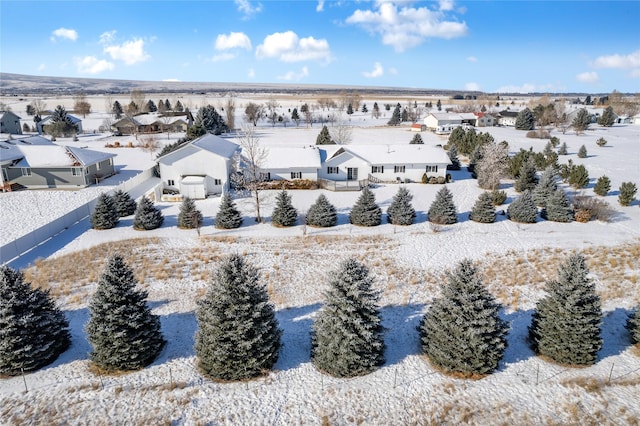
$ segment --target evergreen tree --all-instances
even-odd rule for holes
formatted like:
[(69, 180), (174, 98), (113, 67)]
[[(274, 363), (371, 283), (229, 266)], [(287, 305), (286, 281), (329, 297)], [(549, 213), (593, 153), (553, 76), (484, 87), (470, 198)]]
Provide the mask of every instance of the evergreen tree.
[(259, 282), (258, 271), (238, 254), (229, 257), (223, 261), (215, 272), (209, 288), (204, 298), (199, 301), (196, 316), (198, 324), (195, 340), (195, 350), (198, 357), (198, 364), (205, 374), (220, 380), (241, 380), (259, 376), (273, 367), (277, 360), (281, 344), (281, 331), (278, 326), (273, 305), (269, 303), (268, 296), (265, 286)]
[(457, 151), (461, 152), (463, 154), (468, 155), (472, 152), (465, 152), (460, 148), (464, 146), (465, 130), (460, 126), (453, 129), (449, 136), (448, 141), (448, 146), (456, 146)]
[(568, 155), (568, 149), (566, 143), (567, 142), (563, 142), (559, 149), (558, 150), (558, 155)]
[(114, 193), (112, 197), (115, 205), (116, 210), (120, 218), (127, 216), (134, 214), (137, 206), (136, 202), (132, 199), (128, 193), (118, 188)]
[(430, 222), (438, 224), (452, 224), (457, 223), (457, 214), (456, 207), (453, 201), (453, 195), (445, 185), (443, 188), (439, 190), (433, 202), (432, 202), (428, 211), (428, 218)]
[(526, 189), (522, 194), (509, 205), (507, 211), (510, 220), (522, 223), (535, 223), (537, 218), (537, 210), (530, 191)]
[(354, 112), (353, 107), (351, 103), (349, 103), (347, 107), (346, 113), (349, 115), (352, 115)]
[(565, 192), (561, 188), (557, 188), (546, 200), (546, 205), (541, 214), (542, 218), (550, 221), (559, 222), (571, 222), (574, 218), (574, 214), (571, 208)]
[(237, 209), (234, 202), (228, 193), (225, 193), (222, 197), (220, 204), (219, 210), (215, 218), (215, 227), (221, 229), (234, 229), (240, 227), (243, 220), (241, 214)]
[(297, 108), (292, 109), (291, 118), (296, 124), (296, 127), (299, 123), (300, 119), (301, 119), (298, 111)]
[(423, 140), (420, 134), (418, 133), (416, 133), (410, 142), (410, 144), (424, 144)]
[(541, 176), (540, 180), (533, 190), (532, 196), (534, 201), (537, 206), (542, 207), (546, 207), (547, 201), (556, 190), (558, 188), (556, 180), (557, 180), (557, 174), (555, 169), (550, 166), (545, 169)]
[(106, 193), (102, 193), (98, 198), (96, 205), (90, 219), (91, 224), (94, 229), (101, 230), (110, 229), (116, 227), (119, 222), (119, 215), (113, 198)]
[(201, 212), (197, 209), (195, 203), (192, 199), (188, 197), (184, 197), (179, 212), (177, 219), (179, 228), (188, 229), (200, 228), (203, 220), (203, 216)]
[(352, 258), (342, 262), (337, 270), (331, 273), (329, 282), (330, 288), (325, 295), (325, 302), (314, 323), (311, 338), (311, 357), (314, 364), (319, 370), (338, 377), (352, 377), (368, 374), (384, 363), (384, 349), (383, 330), (378, 304), (378, 294), (372, 288), (373, 281), (366, 267)]
[(124, 112), (122, 107), (120, 103), (116, 100), (113, 105), (112, 109), (112, 113), (115, 115), (115, 119), (119, 119), (122, 118), (123, 112)]
[(595, 284), (587, 277), (588, 271), (584, 257), (578, 254), (570, 255), (566, 264), (560, 266), (558, 270), (558, 279), (547, 282), (546, 287), (547, 295), (537, 303), (529, 330), (529, 338), (535, 352), (562, 364), (577, 365), (590, 365), (596, 362), (597, 352), (602, 348), (602, 340), (600, 336), (600, 326), (602, 321), (601, 302), (595, 288)]
[(172, 110), (172, 106), (169, 100), (170, 99), (165, 99), (164, 103), (164, 107), (166, 111), (170, 111)]
[(466, 376), (485, 375), (497, 369), (499, 362), (503, 358), (507, 343), (508, 324), (499, 317), (501, 306), (483, 285), (482, 280), (469, 259), (461, 261), (454, 271), (447, 271), (447, 283), (441, 287), (441, 297), (434, 299), (428, 312), (423, 318), (418, 329), (420, 333), (423, 352), (432, 363), (446, 372), (460, 373)]
[(640, 344), (640, 305), (637, 305), (633, 311), (629, 316), (627, 321), (625, 325), (630, 334), (630, 339), (633, 344)]
[(156, 112), (158, 109), (153, 100), (149, 99), (145, 107), (145, 110), (149, 112)]
[(572, 126), (577, 134), (584, 132), (587, 128), (591, 122), (591, 117), (586, 109), (582, 107), (578, 112), (576, 116), (572, 122)]
[(147, 291), (136, 289), (137, 282), (131, 269), (118, 254), (108, 258), (105, 269), (98, 282), (98, 287), (89, 305), (90, 318), (86, 326), (87, 337), (94, 351), (90, 353), (91, 360), (99, 367), (108, 371), (123, 370), (135, 370), (147, 366), (157, 358), (165, 343), (161, 332), (159, 317), (151, 313), (146, 301)]
[(218, 135), (228, 131), (228, 127), (223, 118), (212, 105), (208, 105), (200, 108), (194, 120), (194, 124), (201, 126), (205, 129), (206, 132)]
[(387, 124), (390, 126), (397, 126), (401, 124), (401, 105), (398, 103), (395, 107), (395, 108), (390, 119)]
[(279, 227), (287, 227), (294, 226), (297, 221), (298, 214), (291, 202), (291, 196), (289, 196), (286, 190), (283, 190), (276, 195), (276, 206), (273, 211), (271, 219), (272, 224)]
[(523, 164), (520, 170), (518, 178), (516, 179), (514, 187), (517, 192), (522, 192), (526, 190), (534, 190), (538, 182), (538, 179), (536, 173), (536, 166), (533, 158), (529, 157)]
[(326, 145), (335, 144), (335, 143), (331, 138), (330, 133), (327, 126), (325, 125), (324, 124), (320, 132), (317, 137), (316, 141), (316, 145)]
[(365, 187), (352, 209), (349, 215), (350, 223), (359, 226), (375, 226), (380, 225), (382, 212), (380, 208), (376, 203), (375, 196), (371, 190), (367, 187)]
[(599, 177), (594, 187), (594, 193), (600, 196), (601, 196), (605, 197), (611, 188), (611, 182), (609, 178), (605, 175), (604, 175), (600, 177)]
[(184, 112), (184, 108), (180, 100), (177, 100), (174, 109), (174, 111), (179, 112)]
[(320, 194), (313, 205), (312, 204), (307, 213), (306, 221), (309, 226), (318, 227), (334, 227), (337, 223), (337, 214), (336, 209), (329, 201), (324, 194)]
[(451, 165), (448, 166), (448, 169), (453, 170), (460, 170), (461, 166), (460, 161), (458, 156), (458, 152), (455, 144), (451, 144), (449, 148), (448, 152), (447, 152)]
[(475, 222), (486, 223), (491, 223), (495, 222), (496, 215), (495, 210), (493, 198), (492, 194), (489, 192), (483, 192), (479, 197), (475, 203), (471, 211), (469, 218)]
[(619, 191), (620, 193), (618, 197), (618, 200), (621, 206), (628, 206), (632, 204), (635, 199), (636, 191), (637, 193), (637, 188), (635, 184), (631, 182), (623, 182), (620, 186)]
[(577, 189), (586, 187), (589, 182), (589, 177), (587, 169), (582, 165), (578, 165), (576, 166), (574, 165), (570, 168), (568, 181), (571, 186)]
[(608, 106), (603, 112), (603, 114), (599, 117), (598, 122), (599, 125), (605, 127), (611, 127), (615, 122), (615, 115), (612, 106)]
[(442, 104), (440, 99), (438, 99), (436, 105), (438, 111), (441, 111), (442, 109)]
[(404, 226), (412, 224), (416, 216), (416, 212), (411, 203), (413, 197), (406, 187), (400, 186), (398, 190), (387, 210), (387, 215), (389, 223), (396, 225), (402, 225)]
[(409, 120), (408, 112), (406, 108), (405, 107), (402, 111), (401, 117), (401, 121), (404, 122), (410, 121)]
[(519, 111), (516, 118), (515, 127), (516, 130), (533, 130), (535, 123), (535, 118), (533, 112), (528, 108), (524, 108), (523, 110)]
[(7, 375), (12, 376), (36, 370), (53, 362), (70, 346), (70, 335), (68, 329), (68, 323), (63, 314), (56, 306), (48, 291), (30, 287), (30, 283), (24, 282), (24, 274), (3, 264), (0, 268), (0, 375)]
[(133, 228), (137, 230), (150, 230), (158, 228), (163, 225), (164, 219), (161, 211), (155, 207), (152, 201), (145, 196), (142, 196), (137, 205), (133, 222)]
[(579, 149), (577, 154), (578, 158), (587, 158), (587, 151), (585, 145), (582, 145)]

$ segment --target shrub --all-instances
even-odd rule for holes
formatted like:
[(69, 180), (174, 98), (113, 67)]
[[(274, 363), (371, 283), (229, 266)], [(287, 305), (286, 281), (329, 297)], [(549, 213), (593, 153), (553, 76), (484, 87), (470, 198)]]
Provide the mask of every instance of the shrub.
[(606, 196), (609, 191), (611, 187), (611, 182), (609, 178), (605, 175), (604, 175), (600, 177), (599, 177), (594, 187), (594, 193), (600, 196)]
[(453, 224), (457, 222), (457, 213), (455, 204), (453, 202), (453, 196), (447, 187), (443, 187), (437, 194), (429, 209), (428, 214), (429, 221), (436, 224)]
[(578, 254), (569, 257), (567, 263), (560, 266), (558, 270), (558, 280), (547, 281), (546, 288), (547, 295), (537, 303), (529, 330), (529, 338), (535, 353), (546, 356), (559, 363), (571, 365), (590, 365), (595, 363), (598, 352), (602, 346), (602, 339), (600, 335), (600, 327), (602, 320), (601, 303), (600, 298), (596, 292), (595, 285), (588, 277), (588, 271), (584, 257)]
[(367, 187), (365, 187), (352, 209), (349, 215), (350, 223), (359, 226), (380, 226), (382, 213), (380, 208), (376, 203), (375, 196), (371, 190)]
[(276, 197), (276, 206), (273, 211), (271, 219), (272, 224), (279, 227), (289, 227), (295, 225), (298, 215), (296, 210), (291, 203), (291, 199), (286, 190), (281, 190)]
[(177, 219), (178, 227), (184, 229), (192, 229), (199, 228), (201, 225), (203, 220), (203, 216), (201, 212), (197, 209), (193, 200), (188, 197), (184, 197), (179, 212)]
[(495, 190), (490, 193), (492, 197), (493, 203), (496, 207), (497, 206), (504, 204), (507, 198), (507, 195), (505, 191), (501, 190)]
[(109, 258), (105, 269), (98, 282), (98, 287), (89, 304), (90, 319), (86, 326), (87, 338), (94, 349), (90, 354), (91, 360), (99, 367), (109, 371), (122, 370), (135, 370), (150, 364), (159, 354), (165, 343), (160, 328), (160, 321), (157, 315), (152, 314), (146, 302), (147, 292), (135, 289), (137, 282), (132, 271), (118, 254)]
[(508, 324), (499, 317), (501, 306), (485, 288), (477, 271), (469, 260), (462, 260), (453, 272), (446, 272), (447, 280), (446, 284), (441, 286), (441, 297), (434, 299), (428, 312), (422, 319), (418, 328), (420, 335), (423, 352), (433, 364), (447, 372), (456, 372), (467, 376), (488, 374), (495, 370), (503, 357), (507, 344), (506, 336), (509, 328)]
[(536, 167), (533, 159), (530, 157), (523, 163), (520, 169), (518, 177), (515, 182), (514, 188), (518, 192), (522, 192), (526, 190), (533, 190), (537, 184), (538, 180), (536, 172)]
[(532, 194), (535, 204), (540, 207), (546, 207), (547, 201), (552, 195), (556, 191), (557, 187), (556, 178), (557, 180), (556, 170), (552, 167), (547, 167), (541, 176), (540, 180), (534, 189)]
[(635, 184), (631, 182), (623, 182), (619, 189), (620, 193), (618, 197), (618, 200), (621, 206), (629, 206), (635, 199), (635, 195), (637, 191), (637, 188)]
[(411, 203), (413, 197), (409, 191), (403, 186), (399, 187), (399, 188), (387, 210), (387, 215), (389, 223), (396, 225), (402, 225), (404, 226), (412, 224), (416, 216), (416, 212)]
[(318, 227), (334, 227), (337, 223), (337, 214), (336, 209), (328, 200), (324, 194), (320, 194), (313, 205), (312, 204), (307, 213), (306, 221), (309, 226)]
[(522, 223), (535, 223), (537, 218), (537, 210), (530, 191), (526, 190), (522, 194), (509, 205), (507, 211), (510, 220)]
[(30, 283), (24, 282), (24, 274), (3, 264), (0, 268), (0, 375), (8, 375), (12, 376), (36, 370), (53, 362), (70, 346), (69, 324), (62, 312), (55, 304), (48, 291), (32, 288)]
[(541, 217), (547, 220), (557, 222), (570, 222), (574, 219), (574, 214), (570, 207), (566, 194), (561, 188), (558, 188), (547, 198), (545, 207), (542, 211)]
[(587, 222), (593, 219), (605, 222), (610, 222), (613, 217), (615, 212), (606, 201), (592, 197), (584, 196), (576, 196), (573, 200), (573, 204), (575, 211), (575, 219), (579, 222)]
[(577, 156), (580, 158), (587, 158), (587, 151), (585, 146), (583, 145), (579, 148)]
[(235, 254), (224, 260), (216, 270), (205, 297), (199, 301), (196, 316), (198, 327), (195, 338), (195, 349), (200, 369), (206, 374), (219, 380), (243, 380), (262, 375), (276, 363), (281, 345), (281, 334), (273, 305), (269, 303), (265, 286), (259, 282), (259, 275), (257, 270), (239, 255)]
[(553, 148), (556, 148), (560, 143), (560, 139), (555, 136), (554, 136), (550, 138), (550, 142)]
[(116, 209), (116, 206), (112, 197), (104, 193), (99, 196), (95, 207), (90, 219), (91, 224), (94, 229), (101, 230), (110, 229), (116, 227), (119, 222), (119, 215)]
[(606, 139), (605, 139), (602, 137), (600, 137), (596, 142), (596, 144), (600, 147), (602, 147), (606, 145), (607, 143)]
[(311, 357), (313, 363), (319, 370), (338, 377), (352, 377), (368, 374), (384, 363), (384, 343), (380, 312), (377, 306), (379, 295), (372, 287), (373, 281), (366, 267), (352, 258), (342, 262), (337, 270), (330, 274), (329, 290), (325, 293), (325, 302), (314, 323), (311, 336)]
[(583, 188), (587, 186), (589, 182), (589, 177), (587, 169), (582, 165), (575, 165), (570, 168), (569, 177), (568, 181), (571, 186), (577, 189)]
[(471, 211), (469, 218), (475, 222), (484, 223), (491, 223), (495, 222), (496, 215), (495, 208), (492, 195), (488, 192), (483, 192), (479, 197), (475, 203)]
[(526, 133), (526, 137), (529, 138), (545, 139), (549, 139), (550, 137), (550, 133), (548, 130), (544, 129), (538, 129), (536, 130), (531, 130)]
[(558, 155), (568, 155), (568, 149), (566, 143), (567, 142), (563, 142), (558, 151)]

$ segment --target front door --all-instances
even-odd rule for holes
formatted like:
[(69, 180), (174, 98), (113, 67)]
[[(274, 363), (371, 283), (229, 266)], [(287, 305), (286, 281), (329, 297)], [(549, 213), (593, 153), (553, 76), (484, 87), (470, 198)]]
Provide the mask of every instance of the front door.
[(347, 168), (347, 180), (357, 180), (358, 178), (358, 169), (356, 168)]

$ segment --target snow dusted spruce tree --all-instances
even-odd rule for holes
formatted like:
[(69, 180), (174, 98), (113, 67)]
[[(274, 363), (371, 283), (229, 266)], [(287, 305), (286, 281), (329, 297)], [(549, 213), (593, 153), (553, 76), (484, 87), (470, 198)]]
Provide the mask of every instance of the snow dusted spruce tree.
[(574, 217), (574, 213), (570, 206), (567, 196), (562, 188), (557, 188), (546, 201), (546, 206), (541, 213), (542, 218), (550, 221), (567, 223), (573, 221)]
[(107, 194), (102, 193), (98, 198), (96, 205), (90, 219), (91, 224), (94, 229), (101, 230), (110, 229), (116, 227), (119, 222), (119, 215), (113, 198)]
[(291, 201), (291, 197), (286, 190), (281, 190), (276, 197), (276, 206), (273, 211), (271, 221), (274, 226), (281, 227), (288, 227), (293, 226), (297, 223), (298, 214)]
[(537, 218), (537, 208), (533, 201), (531, 193), (529, 190), (525, 190), (522, 194), (509, 205), (507, 211), (509, 219), (516, 222), (525, 223), (535, 223)]
[(453, 201), (453, 195), (445, 185), (443, 188), (439, 190), (428, 211), (428, 218), (430, 222), (437, 224), (452, 224), (457, 223), (457, 214), (456, 207)]
[(205, 374), (220, 380), (242, 380), (258, 376), (273, 367), (277, 360), (281, 344), (281, 331), (278, 326), (274, 308), (269, 302), (265, 286), (259, 282), (258, 271), (239, 255), (235, 254), (222, 261), (214, 275), (206, 295), (199, 301), (196, 316), (198, 327), (195, 338), (195, 350), (198, 357), (198, 365)]
[(460, 170), (461, 166), (456, 145), (455, 144), (451, 144), (447, 153), (450, 160), (451, 164), (448, 168), (451, 170)]
[(557, 174), (555, 169), (553, 166), (549, 166), (544, 170), (538, 183), (533, 190), (532, 195), (535, 204), (540, 207), (545, 207), (549, 198), (555, 193), (558, 188), (557, 183)]
[(192, 229), (199, 228), (201, 225), (203, 220), (203, 216), (201, 212), (197, 209), (195, 203), (192, 199), (188, 197), (184, 197), (179, 212), (177, 219), (178, 227), (184, 229)]
[(441, 286), (441, 297), (435, 299), (418, 327), (423, 351), (433, 365), (449, 373), (460, 373), (466, 376), (485, 375), (495, 370), (503, 357), (507, 344), (508, 324), (499, 317), (501, 306), (484, 286), (478, 272), (469, 259), (460, 262), (454, 270), (447, 272), (447, 283)]
[(116, 190), (112, 196), (119, 216), (122, 217), (128, 216), (134, 214), (137, 206), (136, 202), (132, 199), (128, 193), (122, 190)]
[(483, 192), (479, 197), (475, 203), (471, 211), (469, 218), (473, 221), (481, 223), (491, 223), (495, 222), (496, 215), (494, 203), (492, 194), (488, 192)]
[(158, 228), (163, 224), (164, 218), (160, 210), (155, 207), (152, 201), (145, 196), (142, 196), (137, 206), (133, 222), (133, 228), (137, 230), (150, 230)]
[(373, 281), (366, 267), (354, 259), (347, 259), (340, 264), (337, 270), (333, 271), (330, 276), (330, 289), (325, 295), (325, 302), (314, 323), (311, 336), (311, 358), (317, 369), (337, 377), (354, 377), (371, 373), (384, 363), (384, 352), (385, 348), (379, 308), (377, 304), (379, 295), (372, 288)]
[(535, 117), (532, 111), (528, 108), (524, 108), (523, 110), (519, 111), (516, 118), (515, 127), (516, 130), (533, 130), (535, 123)]
[(228, 193), (227, 193), (222, 196), (219, 208), (219, 210), (215, 218), (215, 227), (221, 229), (234, 229), (240, 227), (243, 220), (241, 214), (237, 209), (234, 202)]
[(396, 225), (402, 225), (404, 226), (412, 224), (416, 216), (416, 212), (411, 203), (413, 197), (406, 187), (402, 186), (399, 188), (387, 210), (387, 216), (389, 223)]
[(155, 360), (166, 343), (161, 333), (159, 317), (151, 312), (146, 302), (147, 294), (144, 290), (136, 290), (137, 281), (132, 270), (118, 254), (109, 257), (105, 269), (98, 282), (98, 287), (89, 305), (90, 319), (86, 326), (87, 337), (93, 349), (89, 356), (97, 366), (108, 371), (141, 369)]
[(629, 316), (625, 325), (630, 334), (630, 339), (633, 344), (640, 344), (640, 305), (637, 305), (633, 311)]
[(28, 372), (36, 370), (51, 363), (70, 346), (70, 335), (68, 329), (68, 323), (63, 314), (57, 307), (47, 291), (31, 287), (30, 283), (25, 283), (23, 273), (2, 264), (0, 268), (0, 375), (18, 375), (23, 371)]
[(353, 207), (349, 215), (350, 223), (359, 226), (380, 226), (382, 213), (380, 208), (376, 203), (375, 196), (371, 190), (366, 186), (362, 191), (360, 196)]
[(315, 227), (334, 227), (337, 223), (337, 213), (336, 209), (328, 200), (324, 194), (320, 194), (314, 203), (309, 209), (306, 216), (306, 221), (307, 225)]
[(600, 298), (596, 292), (594, 283), (587, 277), (588, 271), (584, 257), (578, 253), (570, 256), (566, 264), (561, 265), (558, 270), (558, 279), (546, 282), (546, 289), (547, 295), (537, 303), (529, 330), (529, 337), (533, 350), (540, 355), (548, 357), (557, 363), (572, 365), (590, 365), (595, 363), (598, 351), (602, 348), (602, 339), (600, 335), (600, 328), (602, 320), (601, 303)]
[(522, 192), (526, 190), (533, 190), (538, 183), (538, 179), (536, 173), (536, 167), (533, 158), (530, 156), (522, 165), (519, 171), (519, 174), (515, 182), (514, 187), (517, 192)]
[(327, 145), (334, 144), (336, 143), (332, 141), (329, 131), (328, 127), (324, 124), (320, 132), (317, 137), (316, 141), (316, 145)]

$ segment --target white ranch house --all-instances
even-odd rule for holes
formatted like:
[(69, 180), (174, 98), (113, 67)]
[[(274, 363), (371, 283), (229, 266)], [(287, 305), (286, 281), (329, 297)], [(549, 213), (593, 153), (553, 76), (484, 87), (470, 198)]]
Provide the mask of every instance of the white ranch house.
[(178, 192), (183, 195), (195, 199), (202, 199), (209, 195), (225, 193), (229, 188), (229, 178), (232, 171), (233, 158), (240, 150), (239, 145), (218, 136), (207, 134), (159, 158), (158, 163), (164, 188)]
[(292, 147), (276, 146), (272, 146), (267, 149), (267, 157), (265, 162), (260, 166), (264, 174), (263, 178), (266, 180), (286, 180), (305, 179), (314, 181), (318, 179), (318, 171), (321, 167), (321, 150), (314, 146)]

